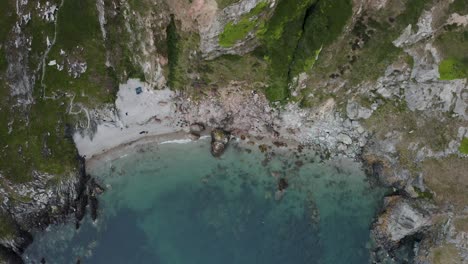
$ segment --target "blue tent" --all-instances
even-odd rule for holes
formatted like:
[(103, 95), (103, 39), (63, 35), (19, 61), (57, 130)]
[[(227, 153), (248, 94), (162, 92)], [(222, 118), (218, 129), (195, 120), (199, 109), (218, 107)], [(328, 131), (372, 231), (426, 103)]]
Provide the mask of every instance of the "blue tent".
[(136, 93), (137, 94), (141, 94), (143, 92), (141, 87), (138, 87), (135, 89)]

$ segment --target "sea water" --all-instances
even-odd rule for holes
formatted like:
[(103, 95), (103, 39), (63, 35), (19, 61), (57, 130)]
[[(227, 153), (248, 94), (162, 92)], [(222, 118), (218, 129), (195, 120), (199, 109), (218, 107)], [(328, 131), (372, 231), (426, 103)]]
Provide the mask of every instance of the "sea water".
[(209, 141), (201, 140), (196, 142), (147, 145), (129, 153), (118, 159), (100, 163), (91, 173), (107, 189), (100, 197), (99, 219), (93, 223), (88, 216), (77, 231), (72, 223), (51, 227), (46, 231), (35, 234), (35, 241), (23, 255), (27, 263), (38, 263), (42, 258), (48, 263), (114, 263), (206, 264), (247, 264), (252, 263), (279, 264), (312, 263), (349, 264), (368, 263), (369, 228), (380, 204), (383, 190), (376, 187), (371, 187), (358, 163), (344, 159), (323, 161), (311, 151), (285, 150), (269, 150), (263, 153), (255, 146), (241, 146), (233, 142), (221, 158), (213, 158), (209, 151)]

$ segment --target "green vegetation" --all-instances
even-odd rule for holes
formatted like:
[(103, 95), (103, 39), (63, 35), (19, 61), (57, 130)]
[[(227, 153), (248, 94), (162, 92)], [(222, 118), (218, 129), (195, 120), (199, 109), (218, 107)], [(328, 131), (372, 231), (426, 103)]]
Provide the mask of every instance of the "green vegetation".
[(463, 263), (463, 259), (460, 257), (460, 253), (458, 249), (452, 244), (448, 244), (446, 243), (435, 248), (432, 253), (432, 263), (437, 264), (459, 263)]
[(232, 81), (246, 81), (250, 84), (252, 84), (252, 88), (259, 88), (263, 86), (263, 84), (267, 82), (267, 64), (260, 56), (260, 58), (256, 56), (256, 51), (251, 54), (247, 54), (242, 56), (234, 55), (225, 55), (208, 62), (202, 62), (198, 68), (202, 74), (201, 79), (205, 84), (210, 85), (223, 86), (228, 84)]
[(422, 164), (422, 168), (423, 170), (425, 183), (431, 191), (435, 192), (434, 201), (440, 205), (447, 204), (453, 205), (455, 210), (459, 211), (463, 211), (466, 206), (466, 202), (468, 198), (468, 194), (466, 191), (468, 187), (468, 184), (466, 172), (468, 171), (468, 163), (465, 158), (460, 158), (455, 155), (454, 155), (441, 159), (431, 159), (425, 160)]
[(468, 76), (468, 56), (466, 59), (462, 60), (456, 58), (446, 59), (442, 61), (439, 65), (439, 69), (440, 77), (441, 80), (451, 80), (456, 79), (467, 78)]
[(418, 198), (431, 200), (432, 198), (433, 200), (433, 195), (429, 190), (423, 191), (417, 187), (414, 187), (415, 192), (418, 194)]
[(0, 2), (0, 17), (3, 19), (0, 19), (0, 43), (4, 42), (9, 32), (11, 31), (15, 21), (16, 21), (17, 16), (15, 10), (15, 2), (11, 0), (3, 0), (1, 1)]
[(5, 47), (4, 46), (6, 38), (13, 27), (16, 18), (16, 14), (14, 11), (14, 6), (12, 1), (8, 0), (3, 0), (5, 1), (0, 1), (0, 15), (1, 19), (0, 20), (0, 72), (5, 71), (7, 66), (6, 57)]
[(216, 1), (218, 5), (218, 9), (223, 9), (228, 6), (238, 2), (241, 0), (216, 0)]
[[(59, 71), (56, 67), (47, 67), (44, 82), (46, 86), (45, 95), (50, 97), (54, 92), (58, 93), (66, 90), (76, 95), (75, 102), (80, 102), (92, 106), (105, 102), (112, 102), (115, 100), (116, 86), (117, 84), (112, 75), (105, 65), (106, 57), (106, 50), (103, 41), (95, 2), (91, 0), (85, 0), (81, 1), (65, 1), (58, 15), (58, 22), (56, 43), (50, 52), (49, 60), (55, 60), (61, 64), (65, 64), (67, 60), (79, 62), (85, 61), (87, 64), (87, 71), (75, 80), (68, 74), (66, 66), (63, 71)], [(67, 59), (60, 55), (60, 50), (64, 50), (67, 54)], [(77, 24), (76, 21), (82, 21)]]
[(461, 144), (459, 148), (460, 153), (464, 154), (468, 154), (468, 138), (466, 137), (462, 139)]
[(259, 36), (263, 42), (265, 57), (270, 66), (269, 72), (270, 82), (265, 91), (267, 97), (271, 102), (279, 101), (284, 103), (289, 96), (290, 66), (293, 60), (294, 54), (297, 48), (297, 44), (301, 37), (304, 20), (306, 16), (307, 10), (317, 0), (280, 0), (273, 15), (265, 25), (265, 28)]
[(236, 23), (230, 22), (226, 25), (223, 32), (219, 37), (219, 42), (220, 46), (225, 47), (229, 47), (233, 46), (236, 42), (245, 38), (249, 32), (250, 32), (255, 28), (256, 24), (256, 20), (244, 17), (240, 21)]
[(181, 63), (178, 61), (182, 58), (179, 57), (181, 50), (180, 44), (181, 46), (180, 37), (178, 33), (177, 34), (177, 29), (174, 17), (172, 14), (170, 23), (166, 29), (167, 39), (167, 43), (168, 65), (169, 66), (168, 85), (173, 89), (179, 89), (183, 86), (180, 82), (184, 79), (183, 73), (180, 67), (177, 66)]
[[(67, 60), (87, 63), (87, 70), (82, 76), (76, 79), (69, 76), (66, 66), (62, 72), (55, 67), (47, 66), (44, 79), (45, 89), (44, 95), (40, 80), (36, 82), (33, 95), (35, 102), (27, 109), (11, 107), (17, 99), (8, 97), (8, 89), (4, 83), (0, 82), (0, 87), (3, 95), (0, 102), (1, 111), (0, 118), (0, 123), (6, 124), (0, 127), (0, 143), (1, 147), (0, 158), (3, 162), (0, 169), (7, 179), (19, 183), (32, 180), (32, 171), (37, 171), (59, 175), (63, 177), (71, 174), (77, 170), (76, 158), (78, 154), (71, 136), (72, 127), (83, 115), (68, 115), (68, 109), (72, 95), (76, 95), (74, 102), (79, 103), (92, 107), (107, 102), (113, 102), (115, 95), (115, 77), (105, 65), (105, 50), (98, 21), (95, 2), (91, 0), (65, 1), (58, 13), (57, 40), (50, 52), (46, 63), (51, 60), (55, 60), (63, 66)], [(45, 48), (45, 37), (52, 38), (54, 28), (53, 23), (46, 23), (33, 12), (33, 18), (25, 29), (33, 36), (30, 66), (35, 70)], [(25, 202), (30, 198), (11, 195), (19, 202)], [(60, 55), (61, 49), (67, 53), (67, 57)], [(74, 112), (80, 109), (75, 106)]]
[[(126, 29), (126, 20), (122, 11), (114, 16), (110, 16), (106, 18), (107, 20), (106, 29), (107, 33), (105, 45), (108, 51), (108, 54), (113, 54), (108, 58), (113, 66), (113, 68), (108, 69), (109, 75), (110, 76), (116, 75), (112, 79), (116, 79), (121, 83), (125, 82), (128, 78), (138, 78), (144, 81), (145, 77), (141, 67), (132, 61), (132, 55), (134, 51), (130, 46), (133, 40)], [(138, 10), (138, 12), (143, 12), (149, 10), (147, 2), (139, 0), (134, 3), (131, 1), (129, 2), (134, 9)], [(105, 5), (105, 9), (109, 10), (113, 8), (113, 3), (108, 1), (104, 1)], [(161, 48), (165, 48), (164, 43), (158, 43)], [(157, 36), (154, 41), (158, 41)]]
[(0, 239), (6, 239), (4, 240), (14, 239), (17, 233), (14, 221), (13, 220), (8, 214), (4, 212), (0, 212)]
[(350, 0), (319, 0), (317, 4), (309, 9), (307, 17), (304, 24), (304, 32), (298, 44), (296, 53), (295, 51), (292, 74), (294, 76), (302, 72), (307, 71), (312, 67), (322, 47), (327, 46), (341, 34), (345, 25), (351, 16), (352, 12), (352, 4)]
[(449, 13), (457, 13), (461, 15), (467, 15), (468, 13), (468, 1), (464, 0), (455, 0), (449, 7)]
[(440, 80), (448, 80), (464, 78), (468, 78), (468, 30), (461, 30), (449, 31), (445, 32), (438, 37), (435, 42), (437, 46), (442, 53), (444, 59), (439, 65)]
[(229, 22), (225, 27), (222, 33), (219, 37), (219, 42), (220, 46), (225, 47), (229, 47), (233, 46), (236, 42), (245, 38), (249, 32), (253, 31), (255, 27), (258, 27), (262, 21), (256, 17), (264, 11), (268, 4), (266, 1), (262, 1), (247, 14), (242, 17), (238, 22)]
[[(307, 96), (312, 93), (317, 94), (316, 84), (324, 80), (338, 78), (347, 81), (347, 85), (335, 95), (339, 98), (343, 98), (341, 93), (345, 93), (349, 88), (358, 84), (364, 81), (373, 81), (383, 74), (388, 65), (405, 56), (403, 50), (394, 46), (392, 42), (400, 36), (404, 28), (410, 24), (415, 25), (420, 15), (424, 9), (431, 2), (424, 0), (410, 0), (406, 1), (393, 1), (389, 3), (387, 8), (377, 11), (368, 10), (359, 17), (355, 17), (356, 21), (353, 29), (345, 33), (342, 38), (336, 39), (328, 46), (324, 46), (317, 61), (306, 61), (305, 68), (313, 63), (313, 69), (309, 71), (309, 79), (307, 85), (307, 89), (303, 90), (301, 95), (296, 100), (305, 101), (303, 105), (311, 105), (315, 104), (316, 98)], [(308, 54), (312, 54), (319, 46), (315, 44)], [(298, 67), (295, 74), (301, 71), (301, 67)]]

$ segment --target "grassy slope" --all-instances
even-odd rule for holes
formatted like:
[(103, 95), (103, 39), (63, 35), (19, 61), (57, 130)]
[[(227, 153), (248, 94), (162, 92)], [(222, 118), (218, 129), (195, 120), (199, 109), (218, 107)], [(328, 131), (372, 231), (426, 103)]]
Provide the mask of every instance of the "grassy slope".
[(302, 34), (302, 28), (307, 9), (317, 0), (281, 0), (278, 4), (272, 17), (266, 24), (264, 32), (260, 37), (263, 43), (265, 53), (265, 57), (270, 66), (269, 73), (270, 83), (265, 91), (267, 98), (271, 101), (280, 101), (284, 102), (289, 96), (289, 91), (288, 87), (290, 66), (293, 60), (294, 54), (296, 50), (298, 42)]
[[(37, 80), (34, 92), (35, 103), (25, 110), (7, 107), (15, 102), (15, 98), (1, 97), (4, 108), (0, 117), (3, 125), (12, 122), (13, 133), (9, 134), (7, 125), (0, 126), (0, 144), (7, 147), (2, 149), (0, 156), (3, 162), (0, 168), (7, 178), (16, 182), (24, 182), (29, 181), (33, 170), (59, 175), (66, 175), (76, 169), (76, 149), (66, 128), (74, 124), (77, 116), (69, 116), (67, 112), (70, 99), (65, 93), (77, 95), (75, 101), (91, 106), (113, 101), (115, 82), (108, 75), (108, 71), (105, 66), (105, 50), (98, 21), (95, 2), (91, 0), (75, 1), (65, 0), (64, 5), (58, 14), (58, 29), (56, 45), (50, 51), (48, 61), (54, 59), (61, 63), (63, 59), (59, 54), (61, 48), (71, 55), (78, 45), (84, 48), (82, 52), (76, 52), (73, 56), (87, 62), (88, 70), (78, 79), (71, 78), (66, 71), (59, 71), (54, 67), (47, 66), (44, 82), (46, 86), (45, 95), (50, 96), (54, 95), (55, 99), (43, 99), (42, 94), (42, 88)], [(53, 24), (47, 24), (33, 12), (33, 19), (28, 25), (25, 31), (33, 34), (33, 48), (31, 52), (31, 68), (36, 68), (43, 50), (46, 36), (52, 39), (53, 34)]]
[(466, 154), (468, 155), (468, 138), (463, 138), (463, 141), (462, 139), (461, 144), (459, 150), (461, 153)]
[(222, 9), (226, 7), (235, 3), (239, 2), (241, 0), (216, 0), (219, 9)]
[(294, 56), (291, 75), (295, 76), (302, 72), (307, 71), (312, 67), (319, 52), (324, 46), (327, 46), (335, 40), (342, 32), (343, 28), (350, 18), (352, 11), (352, 5), (350, 0), (340, 0), (328, 1), (320, 0), (317, 4), (311, 11), (306, 20), (304, 26), (304, 31)]
[(438, 36), (435, 42), (437, 47), (440, 49), (444, 59), (439, 65), (440, 80), (448, 80), (464, 78), (468, 78), (468, 30), (464, 29), (457, 28), (449, 30)]

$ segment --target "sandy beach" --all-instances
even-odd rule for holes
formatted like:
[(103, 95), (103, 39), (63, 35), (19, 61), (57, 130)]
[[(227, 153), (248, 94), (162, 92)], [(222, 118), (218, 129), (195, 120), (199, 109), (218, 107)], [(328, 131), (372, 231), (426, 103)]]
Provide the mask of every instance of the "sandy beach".
[[(181, 120), (176, 114), (176, 107), (173, 100), (175, 93), (167, 89), (163, 90), (155, 90), (147, 86), (147, 84), (135, 79), (131, 79), (125, 84), (121, 84), (119, 90), (115, 104), (115, 109), (95, 110), (93, 119), (98, 123), (95, 131), (87, 131), (79, 133), (75, 133), (74, 140), (80, 154), (88, 160), (94, 157), (107, 152), (119, 146), (130, 144), (143, 138), (153, 138), (154, 141), (158, 136), (167, 137), (181, 137), (183, 129)], [(174, 136), (162, 136), (172, 134)]]

